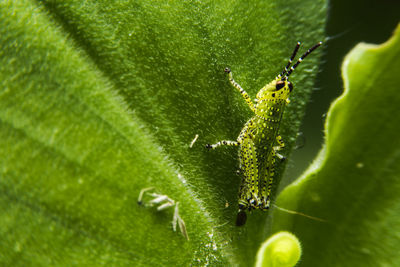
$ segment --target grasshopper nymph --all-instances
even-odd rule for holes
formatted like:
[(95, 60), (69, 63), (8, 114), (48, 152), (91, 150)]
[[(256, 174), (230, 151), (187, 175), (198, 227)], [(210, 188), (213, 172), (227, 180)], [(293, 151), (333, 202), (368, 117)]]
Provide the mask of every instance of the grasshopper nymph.
[(262, 88), (258, 93), (254, 104), (246, 92), (239, 84), (234, 81), (231, 70), (227, 67), (224, 72), (228, 73), (230, 82), (241, 94), (251, 110), (254, 112), (254, 116), (246, 122), (236, 141), (221, 141), (212, 145), (208, 144), (205, 146), (209, 149), (214, 149), (222, 145), (235, 146), (240, 146), (239, 154), (240, 168), (240, 172), (242, 179), (239, 191), (238, 202), (239, 209), (236, 221), (237, 226), (245, 225), (246, 220), (246, 210), (250, 211), (254, 209), (267, 210), (270, 206), (270, 198), (273, 181), (276, 158), (284, 159), (284, 157), (277, 152), (285, 146), (280, 135), (278, 133), (283, 112), (285, 107), (289, 102), (289, 96), (293, 89), (293, 85), (288, 79), (291, 74), (294, 70), (302, 61), (302, 60), (323, 43), (321, 41), (309, 49), (298, 60), (292, 67), (292, 62), (298, 51), (300, 46), (300, 42), (298, 42), (284, 70), (273, 80)]

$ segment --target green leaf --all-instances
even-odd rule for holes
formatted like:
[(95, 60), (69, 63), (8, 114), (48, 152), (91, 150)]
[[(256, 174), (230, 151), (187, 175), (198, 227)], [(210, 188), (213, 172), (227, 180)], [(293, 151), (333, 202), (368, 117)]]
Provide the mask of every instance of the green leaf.
[(255, 266), (258, 267), (292, 267), (297, 264), (301, 257), (301, 245), (298, 239), (291, 233), (282, 231), (275, 234), (268, 239), (261, 245), (259, 250), (257, 253), (257, 260)]
[(342, 68), (345, 90), (342, 96), (332, 104), (326, 123), (326, 143), (314, 163), (302, 177), (284, 190), (278, 198), (278, 205), (285, 208), (321, 218), (323, 222), (297, 215), (288, 215), (276, 210), (274, 214), (273, 231), (287, 230), (293, 232), (303, 244), (303, 256), (300, 266), (396, 266), (400, 261), (400, 237), (398, 230), (400, 223), (400, 140), (398, 136), (400, 129), (400, 118), (399, 114), (400, 96), (399, 92), (400, 76), (396, 74), (400, 69), (400, 24), (391, 39), (382, 45), (359, 44), (346, 56)]
[[(240, 95), (231, 88), (223, 71), (226, 66), (231, 68), (237, 81), (254, 97), (257, 91), (281, 71), (297, 41), (302, 41), (307, 48), (323, 39), (326, 5), (324, 0), (290, 1), (259, 1), (251, 4), (244, 1), (50, 1), (7, 0), (0, 2), (0, 265), (13, 266), (37, 265), (82, 266), (105, 265), (171, 265), (252, 265), (259, 244), (268, 236), (262, 228), (268, 213), (256, 213), (249, 218), (248, 226), (240, 229), (234, 226), (239, 178), (234, 175), (237, 164), (236, 149), (207, 152), (203, 145), (223, 139), (235, 139), (244, 123), (251, 115)], [(318, 61), (318, 51), (300, 66), (291, 77), (296, 89), (281, 128), (286, 143), (291, 147), (312, 88)], [(185, 222), (190, 241), (172, 230), (172, 209), (161, 211), (136, 204), (140, 189), (151, 186), (157, 192), (180, 202), (180, 216)], [(197, 133), (199, 137), (192, 149), (188, 146)]]

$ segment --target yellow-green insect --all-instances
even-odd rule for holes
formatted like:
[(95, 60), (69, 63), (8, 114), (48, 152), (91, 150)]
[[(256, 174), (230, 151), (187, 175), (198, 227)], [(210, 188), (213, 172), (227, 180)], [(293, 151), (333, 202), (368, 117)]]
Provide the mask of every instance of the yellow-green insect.
[(290, 67), (293, 60), (297, 53), (300, 46), (300, 42), (298, 42), (284, 70), (276, 78), (261, 89), (258, 93), (254, 103), (240, 85), (234, 81), (231, 71), (228, 67), (224, 70), (229, 74), (229, 81), (241, 94), (248, 105), (255, 115), (249, 120), (245, 124), (236, 141), (221, 141), (213, 145), (207, 144), (207, 149), (214, 149), (222, 145), (235, 146), (240, 146), (239, 155), (240, 164), (239, 166), (242, 179), (239, 191), (239, 198), (238, 203), (239, 209), (236, 221), (237, 226), (245, 225), (246, 219), (246, 210), (260, 209), (264, 210), (269, 209), (271, 190), (273, 182), (275, 162), (276, 158), (285, 159), (277, 151), (283, 148), (284, 144), (281, 137), (278, 133), (283, 112), (285, 107), (289, 102), (289, 96), (293, 89), (293, 85), (288, 79), (290, 75), (303, 59), (322, 44), (321, 41), (309, 49), (298, 60), (292, 67)]

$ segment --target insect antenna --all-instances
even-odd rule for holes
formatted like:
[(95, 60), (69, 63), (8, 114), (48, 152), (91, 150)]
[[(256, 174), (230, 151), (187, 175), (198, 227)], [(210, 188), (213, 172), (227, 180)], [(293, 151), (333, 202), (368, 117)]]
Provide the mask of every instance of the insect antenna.
[(287, 74), (288, 69), (290, 66), (292, 62), (298, 51), (301, 44), (300, 42), (297, 42), (296, 46), (287, 64), (282, 72), (278, 77), (283, 77), (286, 72)]
[(274, 204), (272, 205), (279, 210), (280, 210), (287, 213), (302, 216), (308, 218), (312, 220), (318, 221), (326, 223), (328, 222), (327, 220), (316, 217), (309, 215), (296, 211), (291, 210), (280, 207), (278, 205)]
[(308, 55), (322, 44), (322, 42), (320, 42), (318, 43), (306, 51), (307, 52), (303, 54), (298, 60), (287, 72), (286, 78), (290, 76), (290, 75), (294, 70), (302, 61), (304, 58), (308, 56)]

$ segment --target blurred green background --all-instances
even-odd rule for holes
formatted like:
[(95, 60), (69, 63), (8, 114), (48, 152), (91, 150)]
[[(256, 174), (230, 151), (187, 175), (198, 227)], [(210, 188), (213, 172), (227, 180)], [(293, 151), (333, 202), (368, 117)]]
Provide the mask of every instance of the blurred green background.
[(315, 86), (315, 90), (307, 107), (305, 116), (300, 130), (305, 138), (299, 137), (298, 143), (305, 146), (293, 151), (288, 163), (281, 188), (302, 174), (316, 156), (322, 145), (324, 136), (323, 129), (325, 119), (325, 115), (332, 101), (340, 95), (343, 90), (343, 86), (340, 69), (344, 57), (358, 42), (364, 42), (378, 44), (385, 42), (391, 35), (396, 26), (400, 21), (400, 1), (394, 0), (365, 0), (348, 1), (342, 0), (331, 0), (328, 10), (328, 19), (326, 28), (328, 39), (324, 43), (324, 54)]

